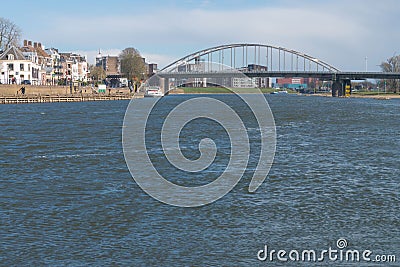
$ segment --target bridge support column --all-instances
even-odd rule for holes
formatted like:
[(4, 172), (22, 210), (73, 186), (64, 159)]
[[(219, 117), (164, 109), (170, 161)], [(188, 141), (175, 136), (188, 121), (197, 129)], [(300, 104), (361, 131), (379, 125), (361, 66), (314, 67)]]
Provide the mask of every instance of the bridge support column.
[(340, 97), (342, 94), (342, 83), (339, 81), (334, 81), (332, 84), (332, 97)]
[(350, 96), (351, 92), (351, 80), (347, 79), (344, 80), (334, 81), (332, 85), (332, 95), (333, 97), (337, 97)]
[(169, 78), (159, 78), (160, 80), (160, 88), (164, 95), (167, 95), (169, 92)]

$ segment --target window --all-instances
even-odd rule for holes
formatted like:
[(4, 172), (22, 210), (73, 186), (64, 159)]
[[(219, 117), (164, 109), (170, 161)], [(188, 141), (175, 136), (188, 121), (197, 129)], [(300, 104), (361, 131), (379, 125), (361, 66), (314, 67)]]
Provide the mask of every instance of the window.
[(20, 65), (20, 71), (24, 71), (24, 64), (22, 62)]
[(8, 64), (8, 69), (9, 71), (13, 71), (14, 69), (14, 64), (10, 63), (12, 64)]
[(28, 64), (28, 71), (31, 71), (31, 64)]
[(8, 57), (8, 60), (14, 60), (14, 55), (12, 54), (10, 54), (6, 57)]

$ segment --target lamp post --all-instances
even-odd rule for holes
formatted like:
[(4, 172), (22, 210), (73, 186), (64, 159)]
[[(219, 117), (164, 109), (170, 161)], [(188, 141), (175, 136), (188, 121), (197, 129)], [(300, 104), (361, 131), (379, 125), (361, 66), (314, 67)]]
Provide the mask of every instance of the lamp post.
[(386, 81), (385, 79), (384, 86), (384, 91), (386, 95)]
[(7, 69), (6, 73), (6, 77), (5, 77), (7, 82), (5, 83), (8, 84), (9, 84), (9, 64), (5, 65), (7, 66), (6, 70)]

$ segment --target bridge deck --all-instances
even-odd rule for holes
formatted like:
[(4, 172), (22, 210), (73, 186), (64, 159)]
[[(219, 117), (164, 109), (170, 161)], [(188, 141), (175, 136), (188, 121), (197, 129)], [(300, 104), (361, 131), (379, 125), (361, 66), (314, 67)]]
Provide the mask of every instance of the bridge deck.
[(179, 79), (188, 78), (232, 78), (236, 77), (239, 78), (243, 77), (243, 74), (249, 77), (291, 77), (314, 78), (318, 78), (326, 80), (339, 80), (348, 79), (352, 80), (375, 79), (400, 79), (400, 73), (374, 72), (328, 72), (306, 71), (247, 71), (243, 72), (235, 71), (217, 71), (213, 72), (161, 72), (157, 73), (158, 76), (164, 78), (181, 78)]

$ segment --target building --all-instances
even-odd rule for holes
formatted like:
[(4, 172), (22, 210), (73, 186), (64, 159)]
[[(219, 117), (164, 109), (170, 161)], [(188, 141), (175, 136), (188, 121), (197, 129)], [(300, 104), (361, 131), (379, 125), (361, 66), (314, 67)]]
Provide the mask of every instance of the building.
[(58, 49), (52, 48), (47, 49), (39, 42), (33, 42), (29, 40), (23, 40), (23, 47), (10, 46), (4, 53), (0, 54), (0, 82), (4, 84), (15, 83), (19, 84), (24, 82), (34, 85), (45, 85), (64, 84), (68, 81), (72, 81), (87, 82), (88, 70), (88, 65), (86, 57), (73, 53), (59, 53)]
[(108, 56), (103, 56), (99, 50), (99, 54), (96, 57), (96, 66), (100, 66), (106, 71), (106, 75), (120, 75), (121, 73), (121, 66), (120, 61), (118, 56), (112, 56), (106, 55)]
[[(36, 57), (33, 62), (29, 57), (26, 57), (20, 49), (14, 46), (11, 46), (0, 55), (0, 83), (5, 84), (21, 84), (28, 81), (32, 84), (40, 84), (40, 76), (39, 74), (40, 70), (40, 66), (36, 62)], [(37, 56), (34, 52), (31, 56)]]
[(73, 53), (60, 53), (60, 57), (61, 73), (63, 74), (62, 79), (63, 79), (68, 82), (71, 81), (87, 82), (88, 76), (88, 64), (86, 58), (86, 57)]
[(51, 79), (51, 75), (53, 70), (53, 64), (51, 56), (44, 51), (44, 48), (41, 43), (35, 42), (34, 41), (32, 45), (32, 41), (24, 40), (23, 45), (20, 49), (26, 58), (37, 64), (39, 67), (39, 71), (38, 84), (48, 84)]
[(146, 70), (148, 77), (150, 77), (156, 73), (157, 73), (158, 67), (157, 69), (157, 64), (153, 63), (152, 63), (147, 64), (146, 62)]
[(106, 74), (106, 82), (110, 87), (114, 88), (123, 86), (127, 86), (127, 79), (123, 79), (122, 77), (121, 70), (121, 65), (120, 60), (118, 56), (103, 56), (99, 50), (99, 54), (96, 57), (96, 64), (94, 64), (98, 67), (102, 67), (105, 70)]
[(62, 77), (63, 77), (63, 73), (62, 69), (61, 60), (60, 53), (59, 55), (58, 49), (54, 48), (48, 48), (44, 51), (51, 57), (52, 61), (52, 68), (50, 80), (51, 81), (50, 83), (54, 85), (54, 84), (58, 84)]
[(232, 78), (232, 86), (235, 88), (256, 88), (257, 86), (256, 82), (257, 78)]
[(298, 78), (277, 78), (276, 81), (277, 86), (284, 88), (293, 89), (297, 90), (306, 89), (310, 87), (313, 88), (315, 88), (315, 86), (318, 81), (318, 79), (312, 78), (302, 78), (296, 77)]

